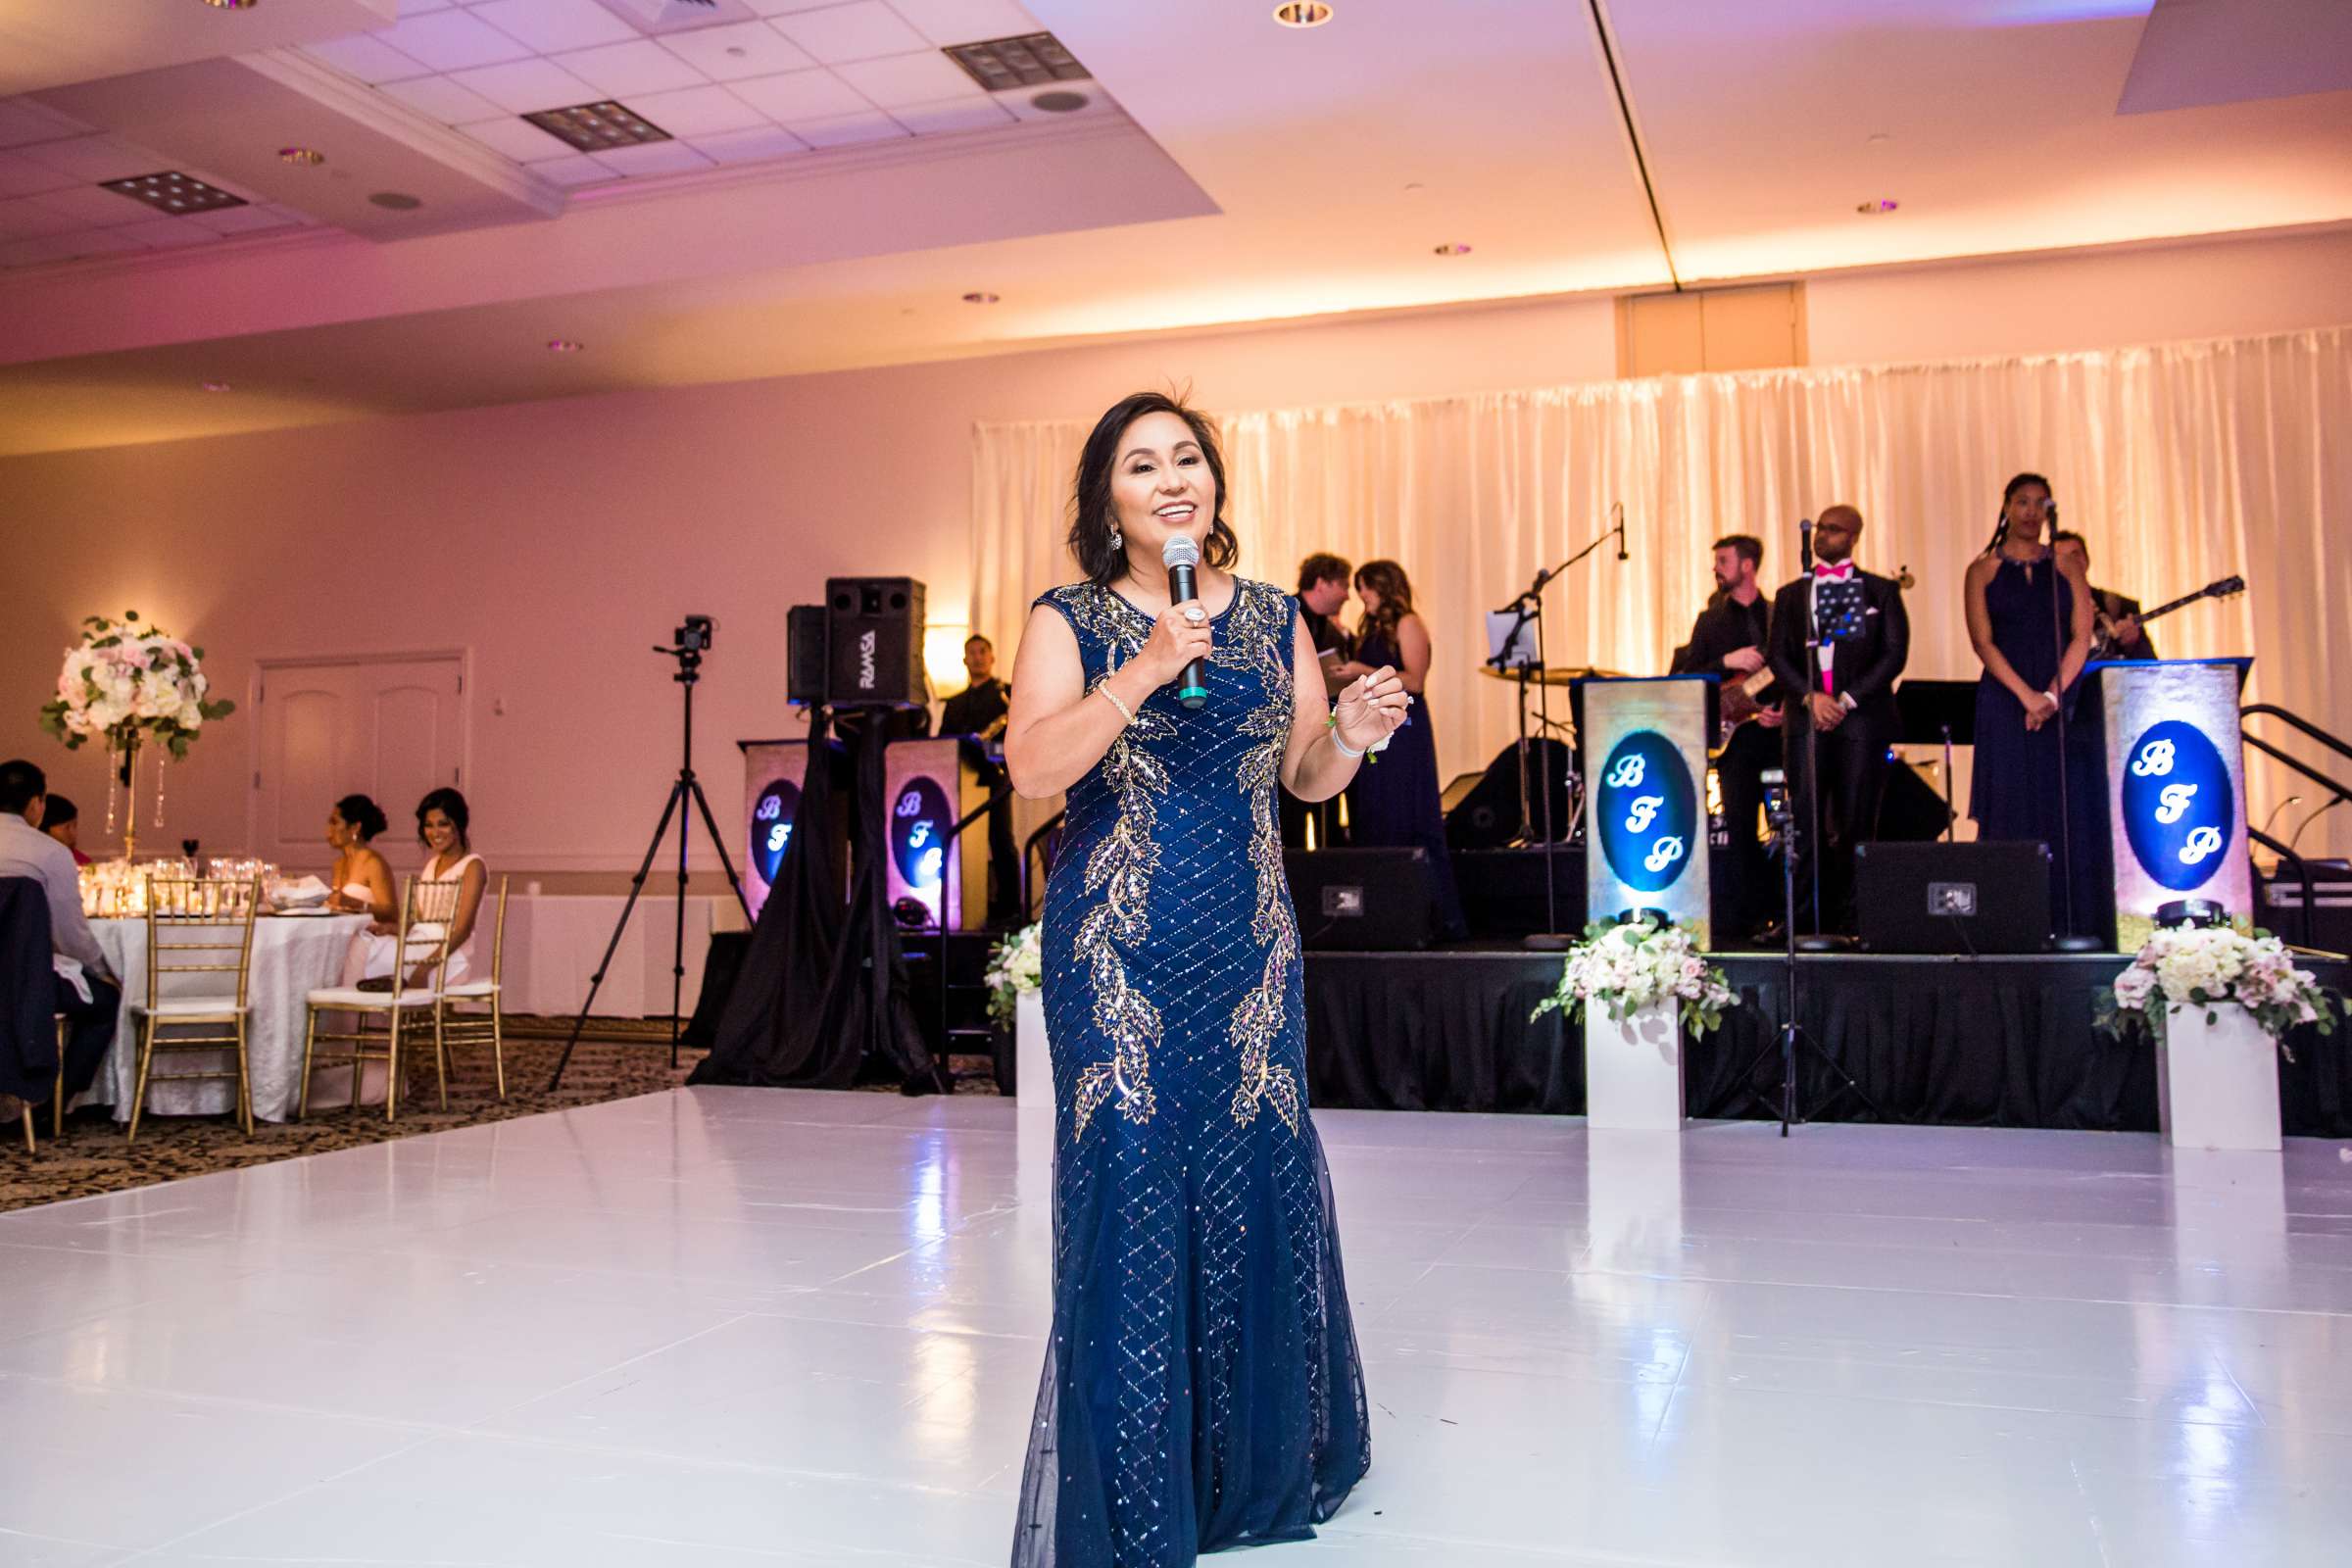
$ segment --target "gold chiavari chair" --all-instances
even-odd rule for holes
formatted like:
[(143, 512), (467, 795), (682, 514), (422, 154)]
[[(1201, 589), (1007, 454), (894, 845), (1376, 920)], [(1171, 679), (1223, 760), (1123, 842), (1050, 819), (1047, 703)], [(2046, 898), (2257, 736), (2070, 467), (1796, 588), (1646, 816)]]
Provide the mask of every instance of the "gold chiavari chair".
[[(441, 1106), (446, 1107), (446, 1054), (441, 1042), (443, 993), (449, 933), (457, 915), (462, 882), (432, 882), (413, 877), (404, 880), (394, 972), (389, 991), (370, 991), (347, 986), (308, 992), (306, 1037), (297, 1116), (307, 1116), (311, 1079), (322, 1054), (330, 1061), (349, 1059), (353, 1071), (350, 1109), (359, 1107), (366, 1063), (382, 1060), (387, 1066), (386, 1121), (396, 1120), (402, 1086), (402, 1049), (430, 1030)], [(320, 1012), (345, 1012), (361, 1014), (356, 1029), (345, 1032), (320, 1029)], [(408, 979), (424, 962), (432, 966), (429, 986), (412, 987)], [(319, 1044), (328, 1043), (338, 1048), (321, 1054)], [(382, 1019), (381, 1028), (368, 1028), (369, 1019)]]
[[(149, 1083), (230, 1079), (236, 1086), (235, 1113), (242, 1129), (251, 1136), (253, 1124), (247, 1050), (250, 971), (255, 918), (262, 901), (259, 876), (242, 880), (196, 878), (150, 878), (147, 891), (147, 969), (145, 1002), (130, 1004), (136, 1015), (138, 1048), (135, 1086), (127, 1138), (135, 1142)], [(156, 1054), (217, 1054), (233, 1050), (234, 1067), (153, 1074)], [(234, 974), (233, 995), (165, 996), (171, 976)], [(188, 1034), (177, 1031), (210, 1026), (212, 1033)]]
[[(491, 948), (491, 963), (489, 977), (445, 985), (442, 994), (441, 1048), (445, 1054), (461, 1045), (488, 1044), (492, 1049), (498, 1099), (506, 1099), (503, 1054), (503, 938), (510, 879), (503, 875), (499, 879)], [(457, 1011), (459, 1006), (486, 1005), (487, 1011)]]

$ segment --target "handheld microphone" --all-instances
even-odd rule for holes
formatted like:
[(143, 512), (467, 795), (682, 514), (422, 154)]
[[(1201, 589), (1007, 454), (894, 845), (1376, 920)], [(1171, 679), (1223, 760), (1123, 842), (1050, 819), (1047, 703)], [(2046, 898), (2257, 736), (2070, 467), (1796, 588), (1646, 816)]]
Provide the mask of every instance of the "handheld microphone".
[(2046, 503), (2044, 514), (2046, 520), (2054, 532), (2059, 522), (2059, 509), (2054, 497)]
[(1809, 573), (1814, 564), (1812, 541), (1813, 518), (1800, 519), (1799, 529), (1800, 537), (1800, 564), (1802, 571)]
[(1615, 520), (1615, 531), (1618, 543), (1617, 559), (1621, 562), (1630, 559), (1625, 539), (1624, 510), (1621, 502), (1612, 502), (1611, 511)]
[[(1163, 564), (1167, 571), (1172, 603), (1181, 604), (1198, 598), (1196, 569), (1200, 557), (1199, 547), (1189, 536), (1178, 534), (1170, 537), (1163, 546)], [(1201, 660), (1196, 659), (1186, 664), (1177, 681), (1177, 700), (1188, 710), (1200, 710), (1207, 696)]]

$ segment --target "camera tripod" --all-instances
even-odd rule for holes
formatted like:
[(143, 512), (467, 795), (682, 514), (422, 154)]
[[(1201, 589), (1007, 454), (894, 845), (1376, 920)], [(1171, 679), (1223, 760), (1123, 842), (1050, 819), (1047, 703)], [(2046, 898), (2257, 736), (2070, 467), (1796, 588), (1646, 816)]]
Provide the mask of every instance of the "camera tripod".
[(677, 1064), (682, 1000), (684, 932), (691, 818), (685, 808), (689, 799), (701, 814), (748, 924), (752, 920), (739, 876), (727, 852), (725, 834), (720, 830), (692, 764), (693, 699), (703, 658), (710, 643), (715, 624), (709, 616), (689, 615), (674, 634), (674, 645), (652, 650), (678, 660), (678, 668), (671, 678), (682, 686), (681, 764), (586, 996), (549, 1082), (550, 1093), (559, 1087), (673, 816), (679, 823), (669, 1047), (671, 1067)]

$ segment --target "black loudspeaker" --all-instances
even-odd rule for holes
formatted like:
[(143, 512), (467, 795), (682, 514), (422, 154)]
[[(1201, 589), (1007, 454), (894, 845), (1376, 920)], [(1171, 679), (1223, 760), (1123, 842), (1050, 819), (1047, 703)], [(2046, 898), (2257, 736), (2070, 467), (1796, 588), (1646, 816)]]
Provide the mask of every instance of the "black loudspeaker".
[[(1473, 939), (1519, 938), (1548, 928), (1542, 847), (1467, 850), (1453, 855), (1453, 868), (1469, 933)], [(1582, 848), (1553, 847), (1553, 886), (1560, 932), (1582, 932), (1587, 921), (1587, 862)]]
[[(1450, 787), (1445, 819), (1447, 842), (1452, 850), (1495, 849), (1512, 843), (1521, 829), (1519, 751), (1515, 743), (1500, 751), (1475, 784), (1456, 797)], [(1567, 840), (1575, 826), (1567, 781), (1572, 757), (1568, 747), (1554, 739), (1530, 741), (1528, 759), (1529, 774), (1548, 781), (1552, 790), (1552, 827), (1555, 840)], [(1542, 796), (1537, 795), (1528, 825), (1539, 840), (1543, 832)]]
[(835, 708), (924, 707), (930, 699), (921, 657), (925, 622), (925, 588), (917, 579), (900, 578), (836, 578), (827, 580), (827, 701)]
[(2016, 954), (2047, 951), (2051, 932), (2051, 856), (2041, 842), (1999, 841), (1957, 843), (1867, 842), (1856, 848), (1855, 886), (1859, 933), (1865, 946), (1873, 952), (1911, 954)]
[(1429, 948), (1438, 930), (1432, 868), (1425, 849), (1385, 847), (1291, 852), (1284, 860), (1304, 948), (1311, 951), (1409, 951)]
[(1898, 760), (1889, 763), (1880, 808), (1876, 837), (1881, 840), (1923, 841), (1940, 838), (1951, 818), (1941, 796), (1916, 766)]
[(828, 658), (826, 609), (822, 606), (792, 606), (788, 611), (787, 622), (788, 642), (787, 695), (789, 703), (805, 706), (820, 705), (826, 701), (825, 687)]

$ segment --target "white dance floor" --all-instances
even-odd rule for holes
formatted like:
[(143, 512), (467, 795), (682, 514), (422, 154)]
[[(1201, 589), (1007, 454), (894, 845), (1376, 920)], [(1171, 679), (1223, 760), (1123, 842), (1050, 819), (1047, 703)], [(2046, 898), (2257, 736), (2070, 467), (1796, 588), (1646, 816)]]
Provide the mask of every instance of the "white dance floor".
[[(1049, 1305), (1050, 1146), (1005, 1101), (695, 1089), (0, 1216), (0, 1564), (843, 1565), (1003, 1564)], [(2352, 1536), (2352, 1167), (2337, 1145), (2297, 1141), (2283, 1156), (2187, 1159), (2141, 1136), (1961, 1130), (1708, 1125), (1684, 1138), (1590, 1134), (1579, 1120), (1338, 1112), (1321, 1114), (1373, 1408), (1373, 1471), (1317, 1543), (1250, 1553), (1250, 1565), (1865, 1564), (2311, 1564), (2342, 1560)]]

